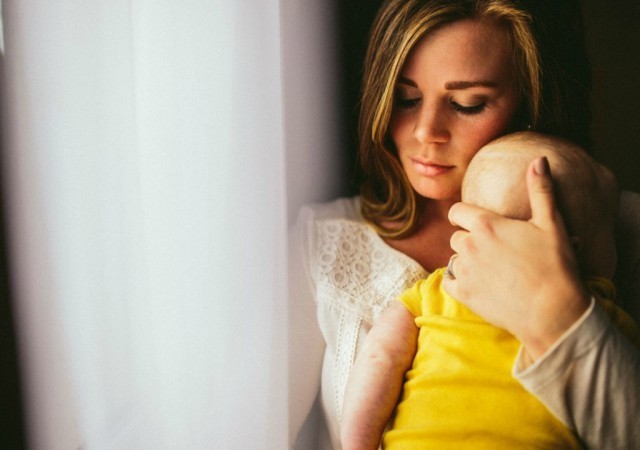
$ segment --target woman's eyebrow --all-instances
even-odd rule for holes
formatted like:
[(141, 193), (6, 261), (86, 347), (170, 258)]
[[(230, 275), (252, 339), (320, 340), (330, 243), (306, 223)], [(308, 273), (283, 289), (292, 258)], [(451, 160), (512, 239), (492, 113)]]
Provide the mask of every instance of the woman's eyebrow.
[(398, 81), (399, 83), (407, 85), (418, 88), (417, 83), (410, 79), (403, 77), (399, 77)]
[(498, 86), (498, 82), (492, 81), (479, 80), (477, 81), (454, 81), (445, 83), (445, 89), (450, 90), (461, 90), (476, 87), (489, 87), (494, 88)]
[[(453, 81), (445, 83), (445, 89), (450, 90), (462, 90), (475, 87), (488, 87), (493, 88), (498, 87), (498, 83), (494, 81), (486, 80), (477, 80), (475, 81)], [(398, 83), (407, 85), (413, 87), (418, 87), (416, 82), (408, 78), (402, 76), (398, 78)]]

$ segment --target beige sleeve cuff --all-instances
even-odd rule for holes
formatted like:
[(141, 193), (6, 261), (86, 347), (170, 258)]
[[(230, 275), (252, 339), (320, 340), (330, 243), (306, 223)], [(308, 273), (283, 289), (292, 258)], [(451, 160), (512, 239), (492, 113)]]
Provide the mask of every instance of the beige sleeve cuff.
[[(517, 379), (526, 378), (528, 374), (533, 373), (533, 378), (536, 378), (535, 374), (541, 371), (550, 376), (548, 371), (553, 368), (553, 371), (558, 370), (563, 370), (567, 362), (566, 357), (573, 358), (576, 344), (581, 348), (597, 339), (597, 335), (603, 333), (602, 324), (598, 320), (594, 320), (592, 313), (596, 302), (592, 295), (590, 305), (580, 318), (541, 356), (535, 362), (530, 363), (525, 357), (524, 347), (521, 346), (516, 359), (513, 370), (513, 374)], [(583, 327), (584, 322), (588, 323)], [(580, 332), (576, 333), (579, 328)]]

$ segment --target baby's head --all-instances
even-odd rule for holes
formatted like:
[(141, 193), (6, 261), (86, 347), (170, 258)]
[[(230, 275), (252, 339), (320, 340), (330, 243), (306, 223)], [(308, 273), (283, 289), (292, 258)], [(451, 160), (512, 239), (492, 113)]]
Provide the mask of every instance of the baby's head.
[(581, 148), (563, 139), (532, 132), (519, 132), (502, 137), (486, 145), (475, 155), (466, 172), (462, 187), (462, 200), (512, 218), (527, 220), (531, 217), (531, 213), (526, 184), (526, 171), (531, 161), (542, 156), (547, 156), (553, 178), (556, 201), (568, 232), (576, 244), (576, 251), (582, 274), (611, 277), (615, 268), (616, 256), (613, 230), (617, 211), (619, 192), (615, 178), (612, 173), (594, 160)]

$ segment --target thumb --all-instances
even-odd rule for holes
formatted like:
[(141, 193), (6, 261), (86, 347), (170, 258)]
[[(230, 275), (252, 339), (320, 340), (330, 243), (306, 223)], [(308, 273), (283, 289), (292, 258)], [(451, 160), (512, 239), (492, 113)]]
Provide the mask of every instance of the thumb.
[(527, 186), (531, 210), (531, 222), (540, 228), (546, 229), (557, 221), (557, 213), (554, 195), (553, 183), (549, 163), (547, 157), (539, 157), (531, 163), (527, 172)]

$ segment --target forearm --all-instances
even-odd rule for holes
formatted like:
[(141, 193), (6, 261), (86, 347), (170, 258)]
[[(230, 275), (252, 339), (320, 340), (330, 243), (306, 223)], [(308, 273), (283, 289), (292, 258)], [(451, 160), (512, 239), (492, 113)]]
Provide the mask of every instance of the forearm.
[(345, 396), (341, 427), (341, 435), (342, 445), (345, 450), (368, 449), (377, 449), (385, 427), (395, 407), (402, 388), (405, 367), (398, 364), (386, 355), (374, 351), (359, 358), (352, 372)]
[[(523, 354), (529, 365), (535, 362), (560, 340), (588, 310), (591, 303), (591, 297), (579, 280), (575, 277), (560, 278), (543, 286), (537, 293), (537, 298), (532, 298), (532, 304), (543, 305), (537, 308), (533, 308), (528, 319), (519, 323), (514, 329), (510, 330), (523, 345)], [(551, 301), (547, 299), (556, 299), (556, 301)]]
[[(364, 346), (353, 367), (346, 390), (341, 421), (341, 442), (344, 450), (377, 449), (385, 427), (394, 409), (401, 391), (406, 370), (410, 367), (416, 348), (417, 329), (413, 323), (413, 319), (400, 303), (392, 306), (379, 320), (366, 338)], [(404, 325), (398, 329), (398, 320), (405, 321)]]

